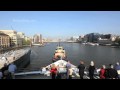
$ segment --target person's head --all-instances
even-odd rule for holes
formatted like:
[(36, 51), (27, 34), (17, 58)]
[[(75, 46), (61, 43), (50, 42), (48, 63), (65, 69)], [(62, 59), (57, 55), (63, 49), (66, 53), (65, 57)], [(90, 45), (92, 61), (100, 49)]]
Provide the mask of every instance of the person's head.
[(105, 69), (107, 67), (104, 65), (102, 65), (102, 68)]
[(55, 64), (52, 64), (52, 68), (55, 68)]
[(7, 63), (6, 64), (5, 62), (4, 67), (7, 67)]
[(109, 66), (110, 68), (112, 64), (109, 64)]
[(109, 64), (110, 68), (114, 68), (114, 67), (111, 63), (110, 66)]
[(82, 61), (80, 61), (80, 64), (84, 64), (84, 62)]
[(119, 62), (117, 62), (116, 65), (119, 65)]
[(71, 63), (69, 62), (71, 61), (67, 60), (68, 63)]
[(94, 62), (92, 60), (90, 63), (91, 66), (94, 66)]

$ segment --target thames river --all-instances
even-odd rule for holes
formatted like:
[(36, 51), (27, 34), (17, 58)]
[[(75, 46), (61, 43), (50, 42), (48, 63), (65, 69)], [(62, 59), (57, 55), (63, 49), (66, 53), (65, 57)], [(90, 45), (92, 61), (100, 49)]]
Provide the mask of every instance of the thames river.
[[(95, 62), (95, 66), (97, 67), (101, 67), (101, 65), (105, 64), (107, 66), (110, 64), (114, 64), (118, 61), (120, 61), (120, 48), (112, 48), (109, 46), (95, 46), (83, 45), (79, 43), (61, 43), (61, 47), (62, 45), (66, 51), (67, 56), (67, 60), (70, 60), (72, 64), (76, 65), (77, 66), (79, 64), (80, 60), (83, 60), (86, 66), (88, 67), (90, 63), (91, 60)], [(38, 68), (46, 66), (52, 63), (52, 58), (54, 54), (54, 52), (58, 44), (59, 43), (48, 43), (43, 47), (34, 46), (30, 49), (32, 50), (31, 55), (31, 64), (27, 67), (30, 68)]]

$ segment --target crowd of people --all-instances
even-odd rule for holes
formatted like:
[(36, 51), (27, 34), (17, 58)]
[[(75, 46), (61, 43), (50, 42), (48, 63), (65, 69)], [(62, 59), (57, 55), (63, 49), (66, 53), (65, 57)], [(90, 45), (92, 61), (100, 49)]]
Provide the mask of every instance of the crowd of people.
[[(110, 63), (108, 67), (107, 67), (104, 65), (102, 65), (98, 72), (99, 78), (100, 79), (120, 79), (120, 65), (118, 61), (115, 65), (111, 64)], [(59, 65), (57, 66), (53, 63), (51, 66), (50, 70), (51, 78), (54, 79), (62, 79), (62, 75), (61, 77), (62, 74), (59, 72), (60, 68), (66, 68), (66, 74), (65, 72), (66, 78), (67, 79), (73, 79), (73, 76), (72, 78), (74, 71), (72, 68), (72, 63), (71, 65), (70, 61), (67, 61), (67, 64), (63, 67), (59, 66)], [(12, 63), (8, 65), (6, 64), (5, 63), (4, 68), (0, 69), (0, 79), (15, 79), (14, 73), (16, 72), (17, 68), (15, 64), (13, 63)], [(80, 79), (84, 79), (84, 78), (86, 67), (83, 61), (80, 61), (80, 64), (76, 67), (79, 71), (78, 72)], [(87, 69), (89, 78), (92, 79), (94, 79), (95, 72), (96, 68), (94, 63), (95, 62), (91, 61), (89, 67)]]
[[(120, 79), (120, 65), (118, 61), (115, 65), (109, 64), (109, 66), (107, 67), (104, 65), (103, 64), (99, 70), (98, 75), (99, 75), (99, 79)], [(94, 79), (95, 72), (96, 68), (94, 63), (95, 62), (91, 61), (89, 66), (88, 69), (88, 75), (90, 79)], [(59, 74), (58, 72), (60, 67), (56, 66), (54, 65), (56, 64), (52, 64), (50, 71), (51, 75), (52, 80), (53, 79), (58, 79), (56, 78), (60, 75)], [(73, 71), (73, 69), (72, 69), (70, 61), (68, 61), (65, 67), (66, 69), (66, 79), (72, 79)], [(85, 79), (83, 78), (85, 74), (85, 72), (84, 74), (86, 67), (83, 61), (80, 61), (80, 64), (75, 68), (78, 68), (79, 72), (80, 79)]]

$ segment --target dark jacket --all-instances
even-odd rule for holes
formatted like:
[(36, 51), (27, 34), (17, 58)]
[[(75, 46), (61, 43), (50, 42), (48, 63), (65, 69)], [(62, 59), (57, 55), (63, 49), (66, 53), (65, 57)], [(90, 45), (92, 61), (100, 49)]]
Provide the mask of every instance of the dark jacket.
[(89, 69), (89, 74), (94, 74), (95, 68), (95, 66), (91, 66), (90, 64), (88, 71)]
[(78, 65), (78, 67), (80, 76), (82, 74), (83, 76), (84, 72), (85, 66), (84, 64), (82, 64)]
[(3, 74), (4, 72), (4, 71), (8, 70), (8, 66), (3, 67), (1, 70)]
[(116, 70), (112, 68), (110, 68), (108, 73), (109, 77), (109, 78), (113, 79), (114, 78), (118, 78), (118, 74)]
[(3, 79), (12, 79), (11, 73), (7, 70), (5, 70), (3, 75)]

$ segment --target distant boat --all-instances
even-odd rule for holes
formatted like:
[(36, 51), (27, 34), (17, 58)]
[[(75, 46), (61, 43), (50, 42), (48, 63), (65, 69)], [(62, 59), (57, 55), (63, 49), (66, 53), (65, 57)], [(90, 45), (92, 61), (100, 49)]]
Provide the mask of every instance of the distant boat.
[(66, 53), (63, 47), (61, 45), (60, 47), (60, 42), (59, 40), (59, 44), (56, 49), (53, 57), (53, 62), (54, 62), (60, 59), (66, 59)]
[(54, 62), (62, 58), (62, 59), (66, 59), (66, 53), (63, 47), (61, 46), (57, 46), (57, 47), (54, 54), (53, 58), (53, 62)]

